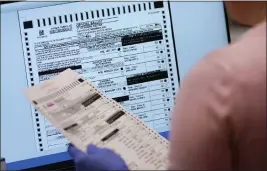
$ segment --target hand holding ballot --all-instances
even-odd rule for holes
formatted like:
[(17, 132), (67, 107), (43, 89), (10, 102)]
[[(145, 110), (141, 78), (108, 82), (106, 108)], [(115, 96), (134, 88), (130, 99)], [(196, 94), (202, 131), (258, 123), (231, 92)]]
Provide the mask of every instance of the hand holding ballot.
[(76, 171), (94, 170), (100, 170), (104, 171), (111, 170), (129, 170), (125, 162), (119, 155), (115, 153), (111, 150), (106, 148), (99, 148), (94, 145), (89, 145), (87, 148), (87, 152), (85, 153), (81, 151), (72, 145), (70, 145), (68, 149), (69, 154), (70, 154), (74, 161), (75, 165)]

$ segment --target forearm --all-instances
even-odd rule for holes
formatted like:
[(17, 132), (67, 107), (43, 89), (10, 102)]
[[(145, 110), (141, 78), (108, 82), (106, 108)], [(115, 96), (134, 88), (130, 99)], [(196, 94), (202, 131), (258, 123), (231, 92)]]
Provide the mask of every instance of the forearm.
[(225, 77), (225, 70), (209, 59), (218, 54), (213, 53), (197, 65), (186, 77), (181, 86), (180, 93), (177, 98), (177, 105), (174, 111), (172, 121), (170, 159), (170, 170), (231, 170), (231, 152), (229, 146), (229, 140), (230, 126), (228, 126), (228, 114), (231, 109), (231, 100), (227, 100), (234, 91), (231, 87), (231, 80), (227, 77)]

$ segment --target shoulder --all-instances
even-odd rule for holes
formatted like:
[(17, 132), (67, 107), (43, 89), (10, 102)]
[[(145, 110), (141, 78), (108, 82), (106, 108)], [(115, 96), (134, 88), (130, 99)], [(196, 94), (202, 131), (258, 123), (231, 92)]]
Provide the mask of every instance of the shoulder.
[(194, 94), (199, 94), (201, 98), (206, 99), (207, 106), (213, 107), (213, 117), (218, 118), (223, 122), (227, 122), (236, 132), (236, 137), (244, 133), (250, 125), (264, 125), (261, 120), (264, 120), (264, 113), (266, 116), (266, 24), (264, 23), (250, 30), (237, 42), (209, 54), (192, 69), (185, 78), (184, 82), (182, 84), (180, 93), (183, 93), (183, 89), (194, 92)]
[(243, 90), (255, 88), (255, 86), (260, 86), (264, 84), (266, 85), (266, 24), (264, 23), (252, 29), (245, 34), (242, 39), (224, 48), (215, 51), (209, 54), (201, 61), (189, 72), (185, 78), (184, 83), (189, 82), (197, 82), (199, 86), (207, 87), (216, 86), (222, 86), (233, 89), (238, 86), (239, 91), (235, 92), (237, 93), (241, 91), (240, 87)]
[(194, 100), (199, 99), (197, 103), (205, 103), (208, 109), (212, 107), (212, 115), (224, 120), (233, 120), (233, 125), (240, 124), (236, 122), (242, 117), (242, 119), (246, 119), (245, 115), (249, 111), (256, 108), (260, 103), (263, 107), (266, 102), (264, 98), (266, 94), (266, 24), (262, 24), (248, 32), (241, 40), (226, 47), (213, 52), (209, 54), (195, 66), (191, 69), (182, 82), (181, 86), (179, 99), (190, 100), (190, 96), (194, 95)]

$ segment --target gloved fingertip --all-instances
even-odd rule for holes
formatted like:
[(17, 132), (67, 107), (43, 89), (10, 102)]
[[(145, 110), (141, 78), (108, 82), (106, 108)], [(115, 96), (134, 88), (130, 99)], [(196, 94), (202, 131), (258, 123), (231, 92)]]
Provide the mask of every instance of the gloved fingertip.
[(99, 148), (96, 146), (92, 144), (88, 145), (87, 149), (87, 153), (90, 154), (92, 154), (98, 151)]
[(71, 143), (69, 143), (68, 148), (69, 150), (69, 148), (75, 146)]
[(70, 155), (70, 156), (74, 158), (77, 154), (81, 152), (81, 151), (74, 146), (75, 145), (70, 144), (68, 148), (68, 152)]

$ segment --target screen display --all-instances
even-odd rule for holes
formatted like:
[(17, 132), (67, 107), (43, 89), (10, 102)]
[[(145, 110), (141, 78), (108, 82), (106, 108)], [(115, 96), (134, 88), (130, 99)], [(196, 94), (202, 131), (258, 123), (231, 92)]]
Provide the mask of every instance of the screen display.
[[(189, 68), (208, 52), (227, 45), (227, 31), (225, 23), (223, 4), (219, 2), (205, 3), (193, 2), (158, 2), (103, 2), (41, 3), (29, 2), (10, 4), (1, 7), (1, 87), (1, 127), (1, 141), (2, 145), (1, 156), (6, 158), (8, 169), (24, 169), (71, 159), (66, 151), (68, 140), (28, 103), (23, 93), (24, 88), (33, 86), (54, 76), (68, 68), (75, 70), (90, 81), (109, 97), (118, 102), (145, 122), (149, 126), (168, 139), (172, 108), (175, 103), (175, 98), (179, 90), (180, 81)], [(202, 44), (197, 47), (196, 43)]]

